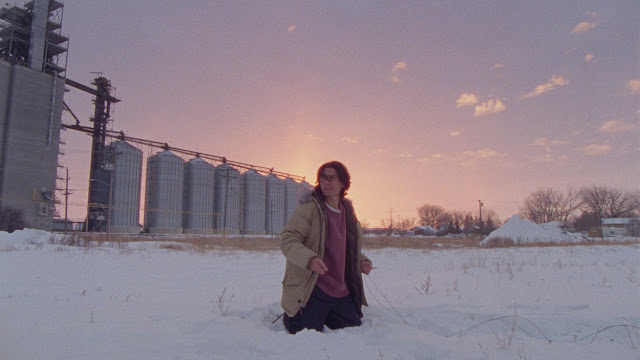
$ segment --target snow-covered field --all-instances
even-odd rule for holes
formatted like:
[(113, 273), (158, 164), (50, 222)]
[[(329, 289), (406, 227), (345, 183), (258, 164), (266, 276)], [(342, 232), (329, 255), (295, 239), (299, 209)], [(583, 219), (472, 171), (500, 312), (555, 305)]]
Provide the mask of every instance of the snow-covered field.
[(306, 330), (294, 336), (286, 333), (280, 321), (272, 322), (281, 312), (279, 305), (284, 259), (278, 251), (262, 252), (212, 250), (202, 251), (161, 249), (158, 243), (129, 243), (122, 249), (104, 246), (83, 248), (49, 244), (50, 234), (28, 230), (12, 234), (0, 233), (0, 359), (461, 359), (640, 359), (640, 244), (631, 245), (447, 249), (434, 251), (389, 249), (368, 251), (376, 269), (364, 280), (370, 306), (364, 308), (364, 324), (360, 327), (320, 333)]

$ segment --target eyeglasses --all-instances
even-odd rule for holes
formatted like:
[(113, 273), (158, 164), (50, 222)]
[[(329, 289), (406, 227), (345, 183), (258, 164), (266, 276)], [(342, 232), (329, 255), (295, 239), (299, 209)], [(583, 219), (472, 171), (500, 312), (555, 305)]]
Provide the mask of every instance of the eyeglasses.
[(333, 175), (321, 174), (321, 180), (326, 180), (324, 181), (332, 182), (337, 179), (338, 179), (338, 175)]

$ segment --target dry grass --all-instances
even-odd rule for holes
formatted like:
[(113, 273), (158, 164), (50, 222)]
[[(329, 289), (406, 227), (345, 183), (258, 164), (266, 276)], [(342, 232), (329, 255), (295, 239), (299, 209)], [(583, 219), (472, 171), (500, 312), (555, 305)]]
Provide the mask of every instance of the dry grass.
[(217, 249), (231, 250), (264, 251), (279, 250), (281, 240), (277, 237), (253, 236), (229, 236), (225, 237), (216, 235), (207, 236), (191, 235), (134, 235), (110, 234), (108, 242), (104, 233), (82, 233), (80, 236), (86, 240), (98, 243), (131, 243), (149, 241), (166, 242), (166, 244), (160, 244), (159, 247), (164, 249), (179, 250), (185, 250), (192, 249), (198, 251), (203, 251)]
[(483, 240), (478, 237), (467, 237), (463, 236), (459, 237), (399, 237), (378, 236), (374, 237), (365, 237), (363, 243), (363, 248), (368, 249), (395, 248), (418, 249), (460, 248), (465, 247), (475, 247)]
[[(226, 237), (218, 235), (203, 236), (197, 235), (133, 235), (111, 234), (108, 242), (104, 233), (83, 233), (75, 235), (79, 238), (98, 244), (112, 244), (148, 241), (167, 242), (159, 245), (160, 248), (174, 250), (193, 250), (203, 252), (209, 250), (273, 251), (280, 249), (280, 237), (256, 236), (251, 235), (243, 236), (236, 235)], [(368, 236), (364, 238), (363, 246), (365, 250), (390, 248), (409, 249), (427, 249), (431, 250), (476, 247), (484, 239), (477, 237), (409, 237)], [(552, 247), (575, 246), (612, 245), (628, 245), (640, 243), (640, 239), (636, 241), (595, 241), (579, 243), (547, 243), (517, 244), (508, 239), (491, 245), (492, 248), (521, 247)]]

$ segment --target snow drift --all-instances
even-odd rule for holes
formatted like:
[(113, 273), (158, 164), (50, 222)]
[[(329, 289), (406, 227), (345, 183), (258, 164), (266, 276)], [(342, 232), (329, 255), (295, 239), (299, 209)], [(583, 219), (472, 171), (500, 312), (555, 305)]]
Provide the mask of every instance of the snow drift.
[(518, 215), (513, 215), (503, 226), (492, 232), (479, 244), (482, 246), (490, 246), (514, 244), (556, 243), (577, 243), (591, 240), (587, 236), (580, 234), (569, 233), (563, 228), (562, 223), (556, 221), (542, 224), (535, 224), (528, 220), (520, 218)]

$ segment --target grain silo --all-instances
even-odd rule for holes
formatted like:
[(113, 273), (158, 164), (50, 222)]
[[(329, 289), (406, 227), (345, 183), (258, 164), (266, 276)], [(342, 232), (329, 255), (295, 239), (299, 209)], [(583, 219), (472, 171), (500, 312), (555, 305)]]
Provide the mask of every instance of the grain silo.
[(146, 194), (145, 205), (145, 230), (151, 233), (182, 233), (183, 190), (184, 178), (184, 160), (174, 154), (169, 149), (147, 158), (147, 165)]
[(184, 233), (197, 234), (211, 234), (214, 230), (214, 199), (215, 167), (200, 157), (192, 158), (185, 166), (184, 195), (184, 212), (183, 221)]
[(242, 174), (242, 187), (243, 191), (242, 202), (242, 229), (244, 234), (265, 234), (265, 212), (266, 190), (266, 177), (251, 169)]
[(284, 180), (281, 179), (274, 174), (268, 174), (267, 179), (266, 206), (266, 228), (267, 234), (273, 235), (281, 232), (284, 226), (285, 216), (285, 185)]
[(298, 194), (299, 184), (292, 178), (289, 177), (284, 180), (284, 226), (286, 224), (293, 213), (294, 213), (298, 206)]
[(312, 194), (310, 193), (314, 191), (314, 186), (309, 183), (303, 180), (299, 185), (298, 190), (297, 196), (297, 200), (298, 204), (299, 204), (307, 200), (307, 198)]
[(214, 223), (218, 233), (229, 234), (235, 234), (239, 233), (239, 221), (241, 213), (240, 202), (241, 195), (240, 176), (240, 172), (228, 164), (224, 163), (216, 167), (215, 176), (215, 192), (214, 196), (215, 210), (216, 214)]
[(142, 166), (142, 151), (124, 141), (120, 140), (110, 144), (107, 148), (107, 153), (113, 160), (111, 199), (110, 222), (110, 231), (114, 233), (140, 233), (139, 221), (140, 213), (141, 178)]

